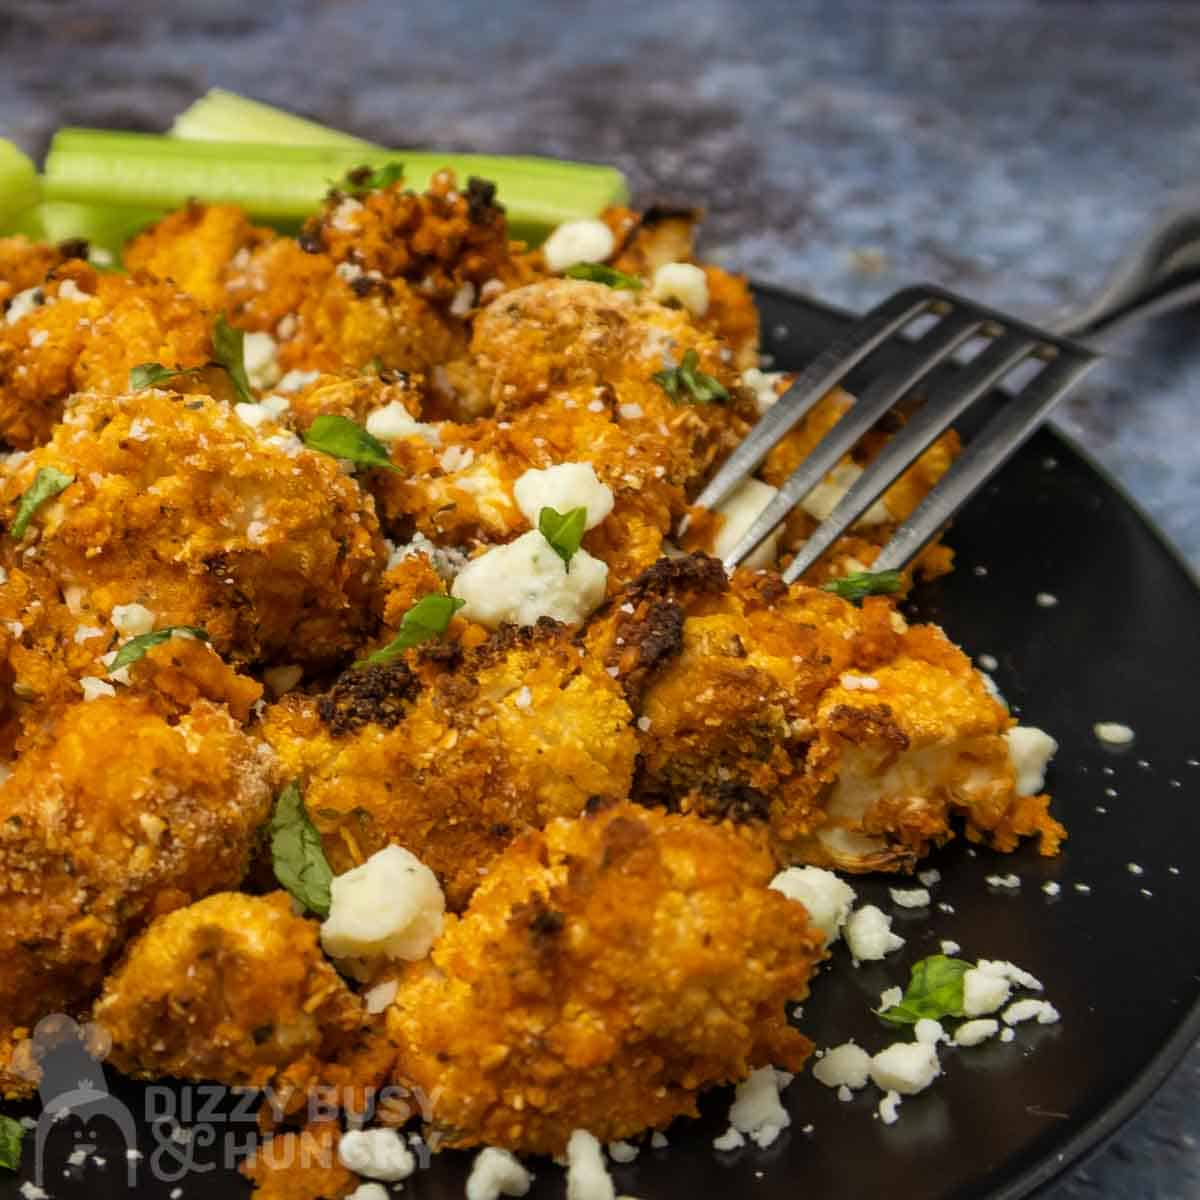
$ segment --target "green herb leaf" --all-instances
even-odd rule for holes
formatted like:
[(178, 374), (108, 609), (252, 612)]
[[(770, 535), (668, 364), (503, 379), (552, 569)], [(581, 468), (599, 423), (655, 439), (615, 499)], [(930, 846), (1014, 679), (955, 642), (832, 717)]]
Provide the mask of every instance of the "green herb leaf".
[(325, 414), (317, 417), (302, 438), (308, 447), (351, 462), (360, 467), (376, 467), (399, 471), (391, 462), (385, 445), (356, 423), (342, 416)]
[(210, 642), (211, 638), (203, 628), (178, 625), (167, 627), (134, 637), (121, 647), (107, 669), (107, 674), (111, 675), (143, 657), (150, 648), (170, 640), (175, 633), (183, 633), (197, 640)]
[(428, 594), (414, 604), (403, 616), (397, 636), (387, 645), (353, 664), (356, 668), (387, 662), (409, 649), (445, 633), (454, 614), (466, 604), (464, 600), (439, 594)]
[(571, 558), (579, 549), (586, 529), (587, 515), (587, 507), (577, 507), (563, 514), (550, 507), (545, 507), (540, 510), (538, 528), (557, 555), (561, 558), (569, 571)]
[(61, 492), (75, 480), (73, 475), (63, 473), (50, 466), (39, 469), (31, 486), (22, 494), (10, 531), (12, 536), (19, 539), (23, 537), (34, 514), (41, 505)]
[(147, 388), (156, 387), (174, 378), (197, 374), (202, 368), (198, 366), (187, 368), (168, 368), (158, 362), (148, 362), (136, 366), (130, 371), (129, 384), (130, 391), (139, 391)]
[(564, 271), (564, 275), (569, 278), (595, 282), (620, 290), (641, 290), (644, 286), (643, 281), (637, 277), (623, 272), (604, 264), (592, 262), (576, 263)]
[(858, 605), (866, 596), (876, 595), (896, 594), (904, 584), (901, 572), (894, 570), (877, 572), (855, 572), (841, 578), (829, 581), (822, 585), (823, 589), (836, 594)]
[(404, 175), (403, 163), (392, 161), (379, 168), (373, 168), (364, 165), (350, 170), (340, 186), (342, 190), (358, 193), (382, 189), (402, 180)]
[(325, 855), (320, 835), (308, 815), (299, 785), (293, 780), (280, 794), (270, 825), (271, 846), (274, 872), (277, 880), (305, 908), (322, 917), (329, 916), (333, 873)]
[(939, 954), (921, 960), (912, 966), (910, 982), (901, 1002), (877, 1013), (881, 1019), (893, 1025), (912, 1025), (924, 1018), (939, 1020), (945, 1017), (960, 1017), (964, 1015), (963, 1000), (963, 978), (973, 965), (969, 962)]
[(241, 401), (245, 403), (254, 403), (255, 399), (249, 382), (244, 363), (244, 332), (229, 325), (223, 313), (215, 319), (212, 334), (215, 361), (226, 370)]
[(0, 1115), (0, 1168), (15, 1171), (20, 1167), (21, 1152), (24, 1130), (20, 1122), (8, 1116)]
[(707, 403), (728, 401), (729, 393), (717, 379), (698, 369), (699, 360), (697, 352), (692, 348), (685, 352), (680, 366), (655, 373), (652, 378), (660, 384), (674, 402)]

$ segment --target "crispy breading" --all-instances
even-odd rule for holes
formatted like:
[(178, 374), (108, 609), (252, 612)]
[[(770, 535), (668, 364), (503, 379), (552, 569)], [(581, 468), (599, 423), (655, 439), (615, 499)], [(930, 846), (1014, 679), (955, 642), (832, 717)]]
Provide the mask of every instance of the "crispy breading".
[(564, 628), (547, 621), (532, 630), (507, 627), (468, 654), (454, 673), (436, 674), (422, 687), (409, 669), (387, 668), (365, 677), (353, 673), (321, 700), (291, 696), (268, 710), (262, 731), (279, 756), (286, 777), (302, 780), (307, 811), (321, 833), (334, 871), (348, 870), (389, 844), (399, 844), (414, 853), (439, 876), (451, 908), (462, 908), (496, 854), (518, 834), (557, 817), (578, 814), (594, 796), (616, 800), (627, 795), (634, 768), (635, 740), (625, 699), (599, 662), (582, 654)]
[(398, 1075), (429, 1098), (434, 1133), (450, 1146), (494, 1145), (524, 1152), (561, 1153), (572, 1130), (585, 1127), (605, 1142), (696, 1113), (697, 1094), (707, 1086), (744, 1078), (753, 1068), (774, 1063), (797, 1070), (812, 1047), (786, 1020), (784, 1004), (807, 995), (808, 978), (824, 947), (802, 907), (766, 887), (775, 870), (770, 857), (750, 832), (622, 804), (573, 820), (560, 820), (513, 843), (493, 865), (462, 919), (450, 919), (429, 960), (408, 968), (387, 1019), (400, 1053)]
[(119, 966), (108, 976), (92, 1016), (112, 1037), (111, 1063), (130, 1077), (212, 1080), (235, 1087), (265, 1088), (283, 1071), (330, 1056), (357, 1033), (363, 1024), (363, 1008), (321, 952), (316, 922), (294, 915), (286, 892), (259, 897), (224, 891), (157, 918), (129, 947)]
[(359, 1182), (358, 1178), (340, 1163), (337, 1152), (342, 1130), (335, 1120), (309, 1125), (300, 1132), (280, 1133), (261, 1144), (239, 1169), (254, 1185), (253, 1200), (340, 1200), (355, 1190)]
[(235, 887), (243, 880), (256, 831), (269, 812), (272, 790), (271, 758), (222, 706), (201, 699), (181, 709), (151, 687), (71, 705), (43, 724), (39, 740), (22, 754), (0, 787), (0, 958), (0, 1006), (6, 1024), (31, 1024), (48, 1012), (77, 1010), (87, 1003), (126, 941), (153, 917), (219, 889)]
[(68, 243), (57, 246), (32, 241), (21, 235), (0, 238), (0, 309), (7, 309), (9, 302), (16, 294), (43, 283), (52, 270), (71, 258), (86, 258), (86, 248), (79, 243)]
[(460, 317), (474, 308), (484, 287), (493, 295), (532, 278), (535, 269), (519, 251), (524, 247), (509, 242), (503, 206), (496, 202), (494, 184), (473, 177), (460, 189), (453, 171), (435, 172), (425, 193), (416, 193), (397, 181), (383, 188), (357, 190), (355, 183), (367, 184), (367, 178), (351, 178), (329, 194), (320, 212), (306, 222), (298, 240), (307, 250), (326, 254), (336, 262), (356, 265), (368, 278), (403, 279), (417, 286), (422, 294), (448, 310), (452, 304)]
[(73, 672), (111, 647), (113, 606), (136, 602), (151, 610), (157, 626), (184, 625), (205, 629), (218, 650), (236, 662), (331, 664), (351, 652), (376, 623), (386, 552), (369, 498), (329, 455), (304, 449), (290, 432), (255, 431), (240, 421), (229, 406), (209, 398), (150, 389), (129, 396), (78, 396), (47, 445), (2, 470), (0, 504), (8, 522), (41, 467), (52, 467), (74, 478), (66, 489), (38, 509), (23, 540), (0, 538), (0, 564), (8, 571), (9, 585), (0, 592), (0, 616), (21, 624), (21, 635), (9, 640), (8, 659), (20, 693), (29, 700), (47, 692), (56, 673)]
[(1052, 852), (1062, 831), (1040, 806), (1018, 795), (1003, 733), (1014, 723), (961, 651), (935, 626), (909, 626), (884, 597), (869, 598), (859, 609), (830, 593), (798, 584), (788, 588), (772, 574), (738, 571), (727, 585), (716, 561), (699, 557), (660, 564), (613, 602), (588, 630), (588, 644), (618, 675), (639, 718), (639, 767), (632, 794), (642, 802), (768, 825), (777, 859), (857, 870), (910, 868), (927, 849), (953, 836), (951, 816), (963, 817), (968, 835), (1011, 847), (1018, 829), (1041, 836), (1043, 849)]
[(274, 240), (277, 236), (272, 230), (252, 225), (245, 211), (233, 205), (206, 205), (193, 202), (161, 219), (127, 243), (122, 252), (123, 263), (130, 272), (140, 272), (173, 282), (206, 309), (217, 312), (226, 306), (225, 287), (229, 276), (247, 262), (251, 250)]
[[(154, 361), (170, 367), (203, 365), (212, 357), (211, 316), (195, 301), (172, 284), (141, 276), (99, 273), (85, 262), (73, 259), (62, 266), (38, 289), (44, 301), (14, 323), (0, 322), (0, 439), (17, 448), (26, 448), (46, 442), (71, 393), (88, 390), (110, 394), (127, 391), (132, 367)], [(228, 387), (218, 371), (207, 377), (211, 386)]]

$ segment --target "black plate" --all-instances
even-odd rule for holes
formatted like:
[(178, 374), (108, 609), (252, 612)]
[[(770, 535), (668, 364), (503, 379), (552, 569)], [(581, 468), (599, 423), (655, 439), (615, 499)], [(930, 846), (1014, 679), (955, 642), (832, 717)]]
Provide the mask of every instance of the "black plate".
[[(854, 969), (840, 946), (831, 969), (816, 981), (801, 1026), (820, 1046), (855, 1038), (871, 1049), (891, 1040), (869, 1011), (885, 986), (906, 981), (908, 964), (953, 938), (967, 956), (1011, 959), (1038, 975), (1064, 1018), (1058, 1026), (1020, 1026), (1015, 1043), (942, 1053), (945, 1075), (929, 1092), (904, 1102), (899, 1122), (888, 1128), (874, 1118), (874, 1088), (845, 1105), (805, 1074), (786, 1093), (794, 1123), (770, 1149), (717, 1154), (709, 1142), (726, 1127), (727, 1092), (709, 1098), (701, 1122), (676, 1124), (667, 1151), (644, 1150), (633, 1165), (613, 1168), (619, 1191), (654, 1200), (686, 1200), (701, 1195), (791, 1200), (798, 1195), (1011, 1198), (1030, 1194), (1116, 1129), (1150, 1094), (1200, 1032), (1200, 989), (1194, 950), (1199, 926), (1200, 738), (1192, 706), (1182, 701), (1200, 674), (1200, 593), (1184, 567), (1132, 504), (1077, 451), (1047, 430), (1034, 437), (960, 519), (949, 541), (958, 549), (958, 571), (915, 596), (916, 615), (939, 622), (968, 652), (997, 658), (996, 681), (1023, 720), (1049, 729), (1061, 745), (1049, 782), (1071, 837), (1062, 856), (1046, 861), (1027, 848), (1006, 857), (953, 844), (931, 861), (943, 874), (935, 896), (955, 911), (897, 912), (896, 924), (909, 944), (885, 963)], [(201, 1091), (146, 1090), (113, 1080), (115, 1096), (135, 1114), (143, 1160), (137, 1163), (137, 1195), (167, 1198), (177, 1186), (189, 1200), (217, 1200), (246, 1191), (228, 1172), (211, 1167), (249, 1143), (254, 1126), (223, 1111), (201, 1120), (193, 1142), (159, 1141), (145, 1118), (204, 1102)], [(50, 1131), (45, 1185), (55, 1198), (128, 1196), (123, 1149), (101, 1121), (91, 1128), (108, 1163), (63, 1173), (80, 1124), (68, 1119)], [(767, 345), (780, 366), (800, 367), (847, 317), (811, 301), (764, 289), (760, 294)], [(405, 1197), (461, 1198), (469, 1157), (449, 1154), (405, 1184)], [(1138, 732), (1134, 747), (1118, 752), (1098, 744), (1091, 728), (1097, 720), (1121, 720)], [(544, 1163), (534, 1196), (562, 1196), (561, 1171)], [(989, 890), (986, 875), (1012, 871), (1023, 879), (1019, 893)], [(859, 895), (890, 909), (882, 880), (860, 880)], [(0, 1182), (1, 1200), (18, 1197), (15, 1180)], [(1038, 606), (1037, 593), (1056, 596), (1055, 607)], [(1050, 880), (1062, 886), (1058, 898), (1041, 891)], [(23, 1178), (32, 1170), (32, 1135)]]

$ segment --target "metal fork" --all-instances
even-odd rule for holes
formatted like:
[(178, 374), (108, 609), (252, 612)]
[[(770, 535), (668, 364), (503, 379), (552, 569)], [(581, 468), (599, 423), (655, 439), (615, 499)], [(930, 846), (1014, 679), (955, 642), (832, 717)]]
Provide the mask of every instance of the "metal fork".
[[(1137, 320), (1159, 315), (1200, 299), (1200, 205), (1192, 204), (1170, 212), (1120, 261), (1096, 296), (1079, 308), (1052, 316), (1045, 329), (974, 303), (936, 286), (909, 287), (886, 299), (813, 360), (747, 436), (697, 498), (697, 505), (714, 510), (759, 466), (769, 452), (835, 385), (920, 318), (928, 325), (915, 341), (907, 341), (901, 362), (876, 377), (788, 479), (723, 561), (729, 571), (747, 558), (889, 410), (914, 393), (925, 398), (799, 550), (782, 575), (789, 584), (810, 568), (940, 435), (982, 397), (1022, 370), (1024, 379), (882, 549), (872, 565), (873, 572), (905, 567), (1027, 438), (1062, 396), (1098, 361), (1098, 353), (1074, 337), (1096, 337)], [(988, 344), (959, 370), (930, 383), (930, 376), (968, 343), (983, 337)]]

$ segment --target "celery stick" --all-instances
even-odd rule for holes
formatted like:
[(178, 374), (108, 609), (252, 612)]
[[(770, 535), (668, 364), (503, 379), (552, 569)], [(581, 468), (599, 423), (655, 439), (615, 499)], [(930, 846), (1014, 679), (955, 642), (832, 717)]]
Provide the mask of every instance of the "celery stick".
[(56, 134), (46, 161), (44, 188), (46, 199), (123, 208), (176, 208), (190, 199), (239, 204), (255, 218), (272, 222), (296, 222), (315, 211), (329, 188), (360, 164), (378, 167), (397, 160), (404, 163), (408, 185), (423, 190), (436, 170), (448, 166), (463, 180), (473, 175), (493, 180), (517, 234), (539, 234), (566, 220), (589, 216), (628, 197), (624, 178), (615, 168), (550, 160), (406, 150), (381, 151), (325, 146), (289, 146), (237, 143), (195, 142), (156, 135), (65, 129)]
[(20, 217), (38, 203), (40, 191), (37, 173), (31, 160), (12, 142), (0, 138), (0, 228), (7, 229)]
[(117, 262), (124, 243), (166, 213), (164, 209), (140, 209), (76, 203), (60, 201), (50, 201), (38, 206), (43, 241), (56, 242), (79, 238), (85, 239), (94, 250), (106, 251)]
[(274, 107), (215, 87), (177, 116), (170, 130), (172, 136), (190, 140), (228, 142), (255, 142), (278, 145), (324, 145), (372, 149), (373, 144)]

